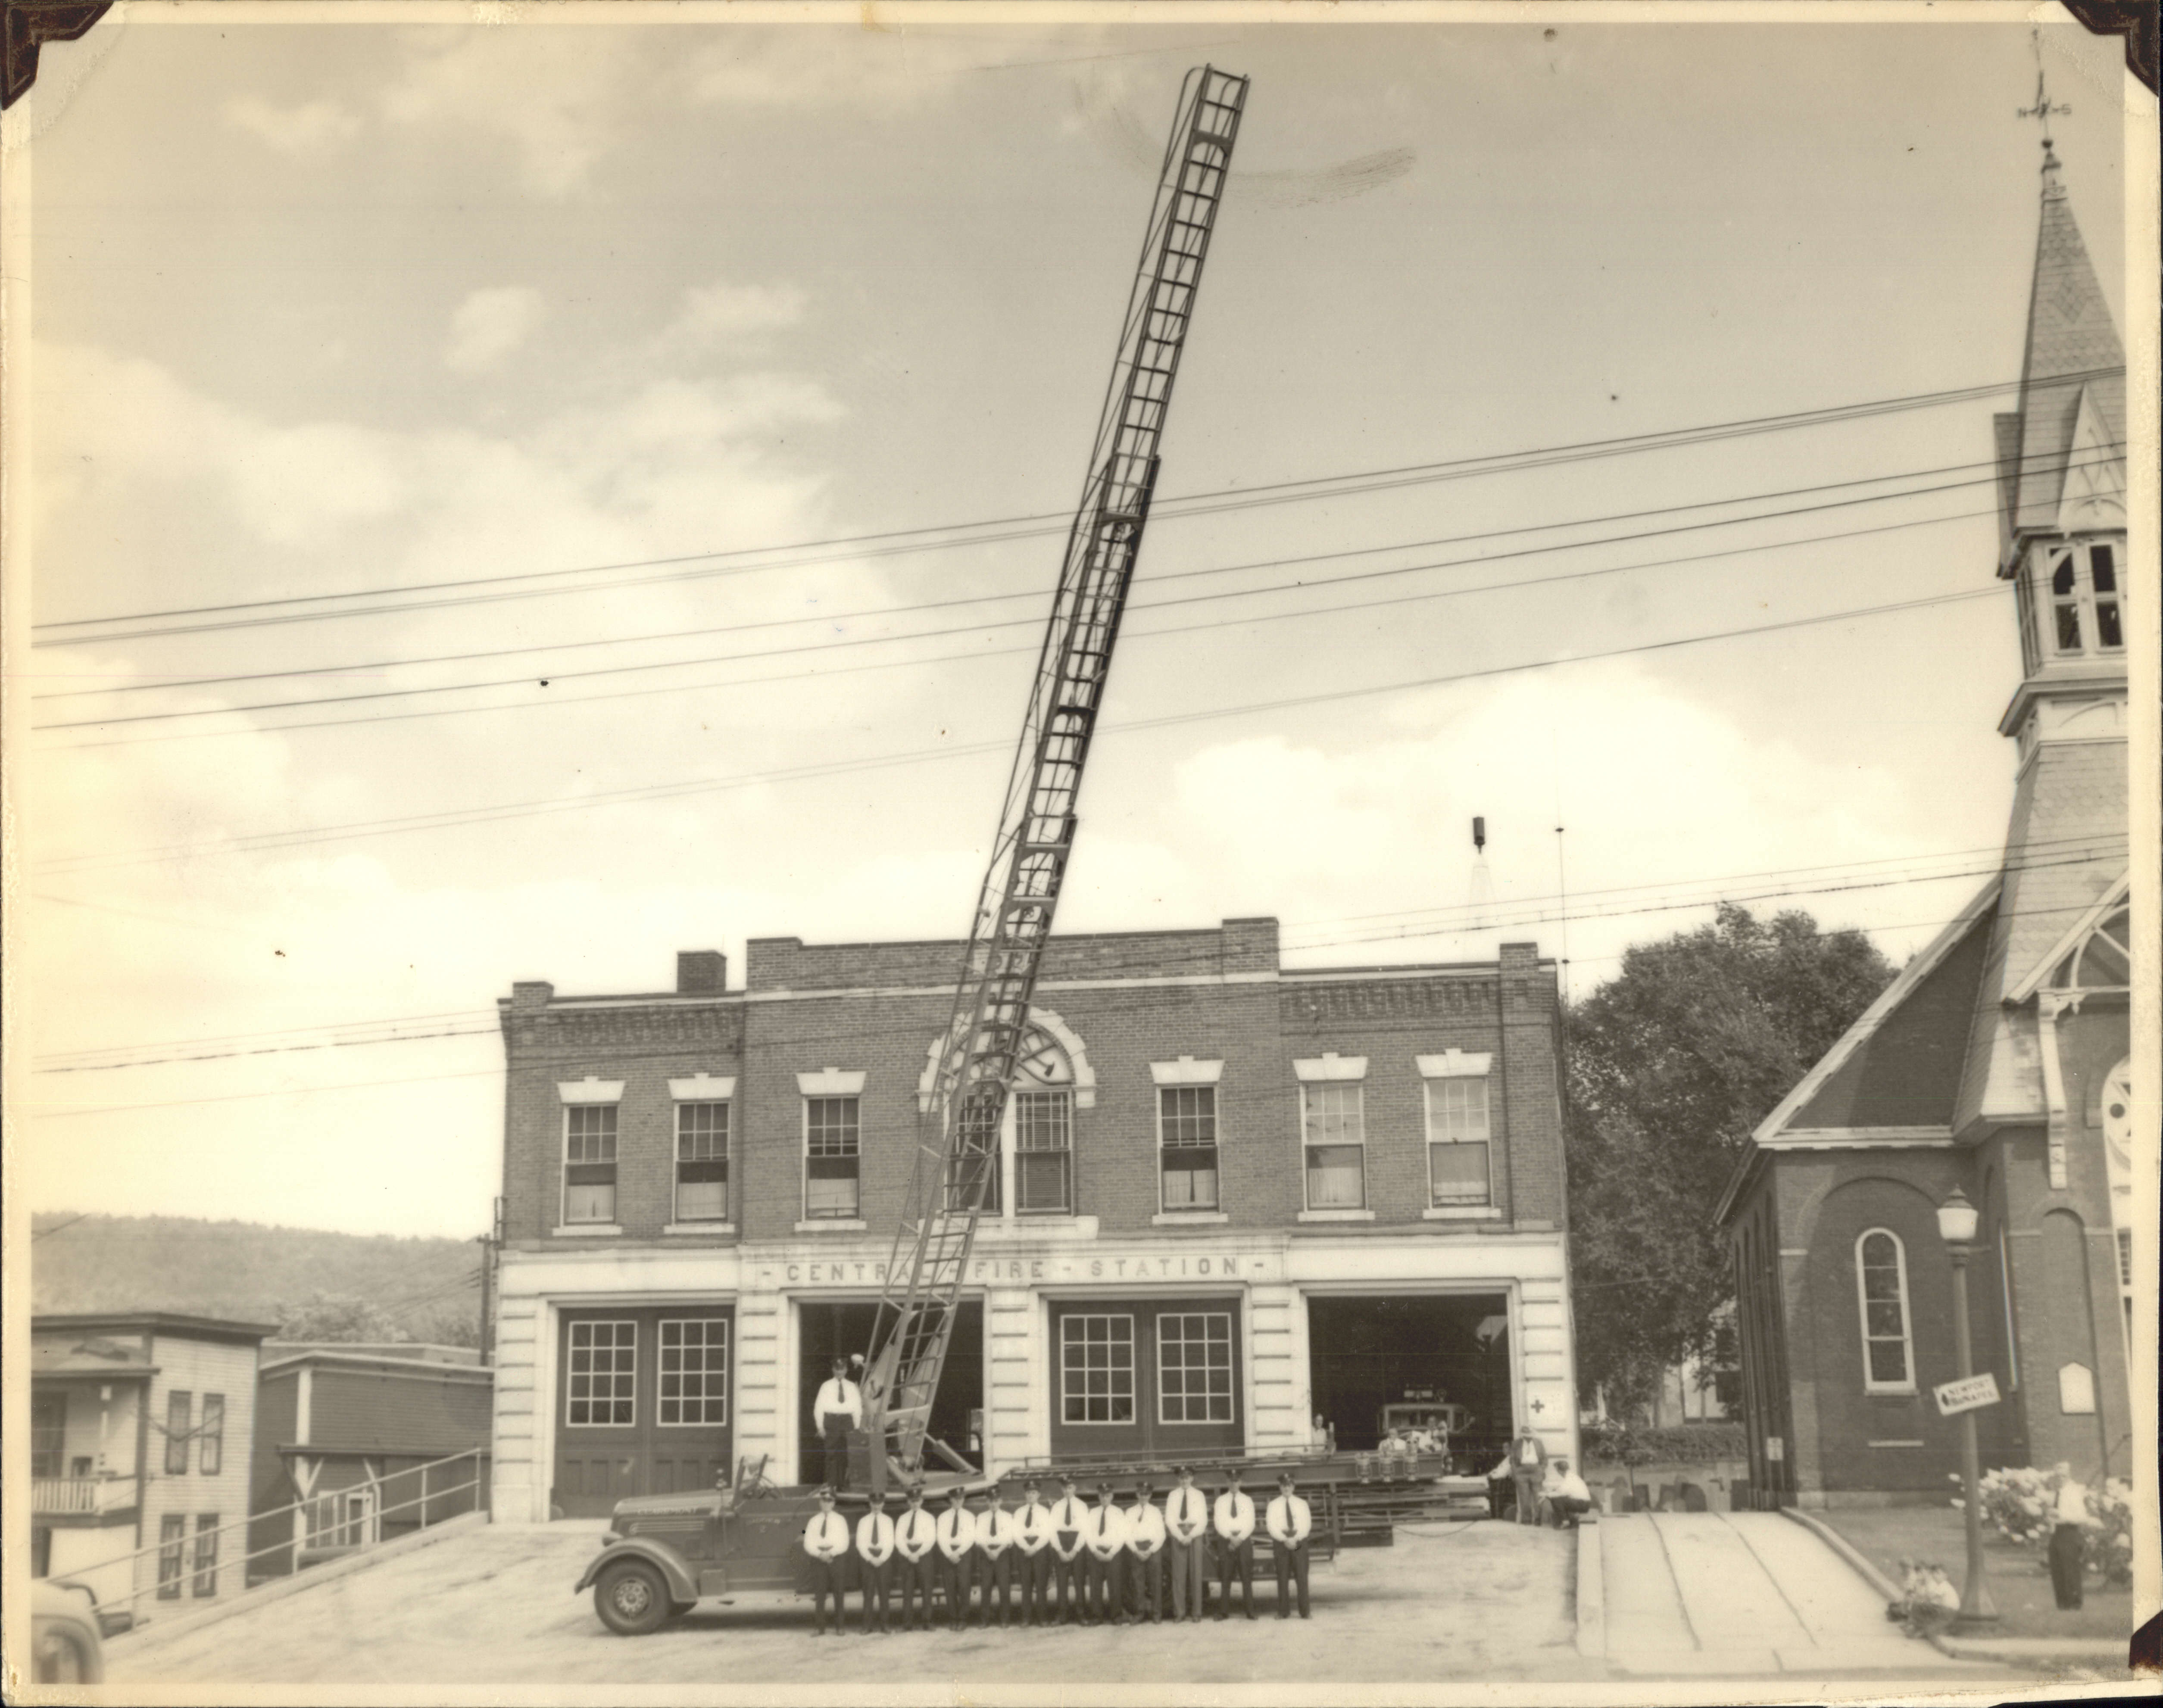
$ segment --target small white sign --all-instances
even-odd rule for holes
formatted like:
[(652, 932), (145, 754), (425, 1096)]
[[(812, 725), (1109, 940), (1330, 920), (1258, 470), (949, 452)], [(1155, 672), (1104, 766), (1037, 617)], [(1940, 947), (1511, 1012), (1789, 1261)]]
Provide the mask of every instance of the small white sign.
[(1998, 1403), (2001, 1397), (1993, 1373), (1986, 1372), (1938, 1386), (1932, 1391), (1941, 1416), (1950, 1416)]

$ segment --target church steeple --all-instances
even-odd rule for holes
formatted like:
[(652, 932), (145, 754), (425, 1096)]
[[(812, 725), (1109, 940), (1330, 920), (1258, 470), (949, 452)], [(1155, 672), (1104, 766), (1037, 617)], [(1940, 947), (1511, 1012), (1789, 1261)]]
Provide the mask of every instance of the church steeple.
[[(2109, 722), (2121, 740), (2127, 687), (2124, 603), (2127, 569), (2124, 352), (2061, 181), (2061, 166), (2046, 130), (2042, 140), (2040, 213), (2018, 409), (1994, 420), (2001, 525), (1999, 575), (2017, 583), (2024, 679), (1999, 727), (2019, 740), (2023, 763), (2054, 737), (2093, 739)], [(2037, 106), (2023, 113), (2045, 120), (2054, 112), (2039, 81)], [(2082, 713), (2082, 727), (2075, 736), (2066, 727)]]

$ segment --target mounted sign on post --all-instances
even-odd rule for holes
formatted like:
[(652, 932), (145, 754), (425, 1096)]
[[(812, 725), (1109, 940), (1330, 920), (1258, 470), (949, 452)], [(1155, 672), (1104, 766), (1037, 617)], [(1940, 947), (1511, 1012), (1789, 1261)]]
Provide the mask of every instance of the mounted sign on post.
[(1948, 1417), (1997, 1404), (2001, 1397), (1993, 1374), (1988, 1371), (1936, 1386), (1932, 1392), (1941, 1416)]

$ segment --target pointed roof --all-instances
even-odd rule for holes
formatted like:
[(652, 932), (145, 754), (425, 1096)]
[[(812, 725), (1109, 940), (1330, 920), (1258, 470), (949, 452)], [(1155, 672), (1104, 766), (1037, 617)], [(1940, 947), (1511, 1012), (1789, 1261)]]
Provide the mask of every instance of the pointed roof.
[[(2058, 179), (2059, 164), (2046, 141), (2040, 228), (2032, 285), (2019, 411), (2018, 462), (2001, 469), (2008, 484), (2018, 484), (2008, 500), (2003, 520), (2008, 535), (2055, 528), (2084, 393), (2119, 457), (2123, 456), (2126, 419), (2124, 348), (2064, 189)], [(2001, 432), (2001, 455), (2011, 435)]]

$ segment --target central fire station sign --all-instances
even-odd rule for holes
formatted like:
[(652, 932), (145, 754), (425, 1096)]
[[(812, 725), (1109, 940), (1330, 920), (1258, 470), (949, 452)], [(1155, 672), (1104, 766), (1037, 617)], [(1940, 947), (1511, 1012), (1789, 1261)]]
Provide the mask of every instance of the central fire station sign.
[(1950, 1416), (1998, 1403), (2001, 1397), (1993, 1374), (1988, 1371), (1937, 1386), (1932, 1392), (1941, 1416)]

